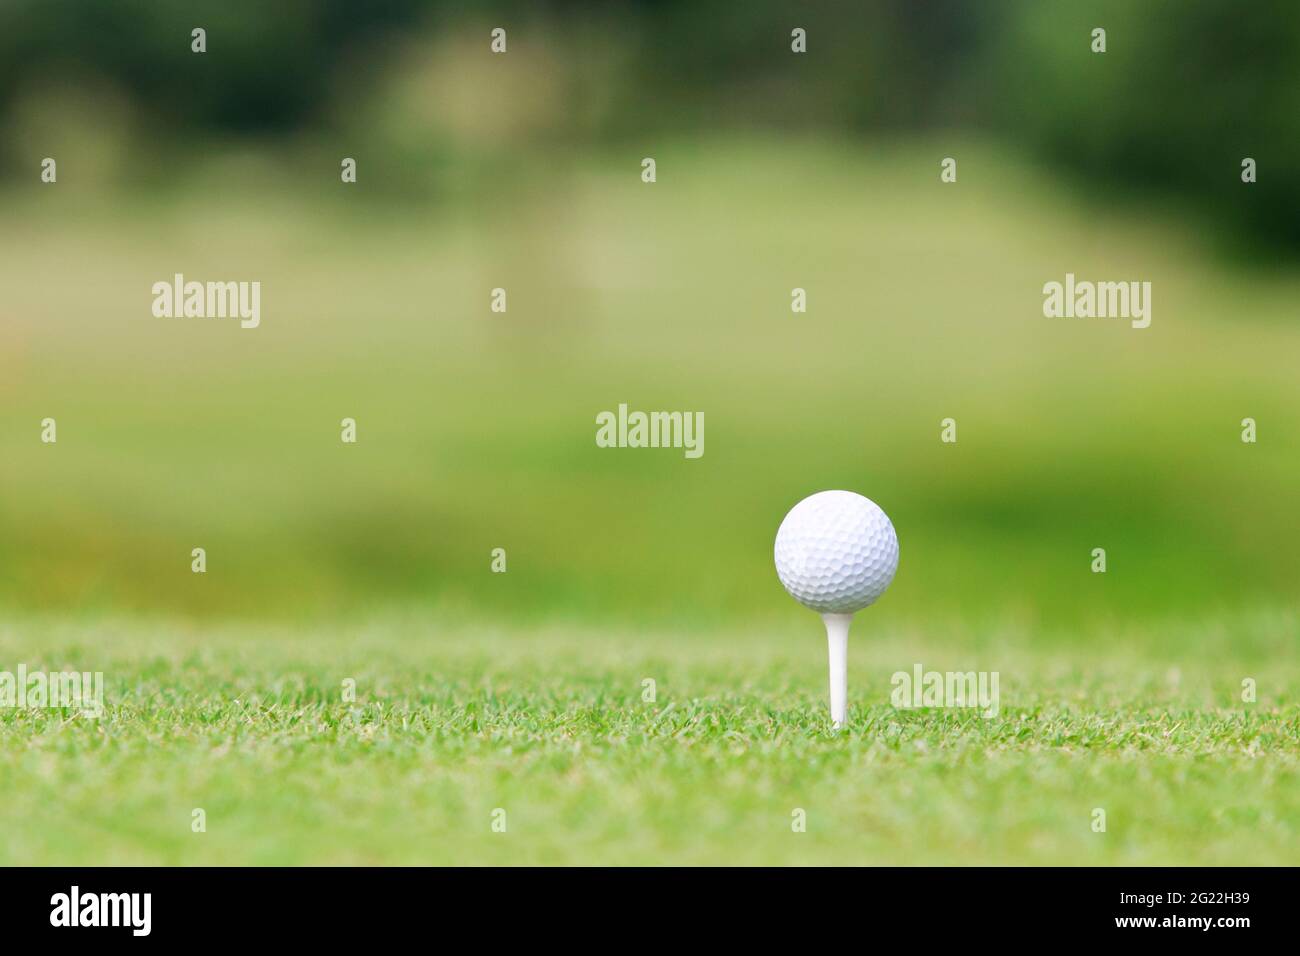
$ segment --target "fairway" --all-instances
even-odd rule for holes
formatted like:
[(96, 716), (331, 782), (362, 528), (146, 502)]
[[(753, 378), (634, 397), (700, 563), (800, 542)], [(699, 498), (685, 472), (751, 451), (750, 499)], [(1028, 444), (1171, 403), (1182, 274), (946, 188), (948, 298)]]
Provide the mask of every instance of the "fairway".
[[(1292, 602), (1300, 565), (1295, 467), (1300, 458), (1298, 283), (1290, 274), (1233, 270), (1212, 259), (1181, 222), (1099, 217), (1075, 196), (988, 147), (961, 148), (973, 182), (955, 194), (937, 190), (923, 145), (866, 154), (843, 143), (726, 139), (710, 147), (666, 147), (676, 175), (650, 195), (612, 160), (558, 163), (568, 174), (546, 188), (524, 179), (504, 194), (454, 194), (438, 207), (377, 209), (265, 182), (261, 197), (234, 196), (218, 219), (184, 187), (160, 206), (112, 205), (92, 195), (15, 203), (0, 238), (0, 272), (14, 304), (0, 331), (0, 600), (47, 609), (99, 607), (292, 618), (394, 603), (445, 604), (531, 622), (566, 615), (699, 627), (792, 612), (773, 575), (772, 540), (782, 515), (803, 496), (827, 488), (854, 488), (882, 506), (899, 529), (902, 569), (873, 616), (1000, 613), (1012, 607), (1045, 623), (1078, 625)], [(1127, 276), (1136, 255), (1157, 284), (1151, 327), (1043, 317), (1041, 286), (1066, 274)], [(193, 276), (263, 275), (262, 325), (152, 317), (150, 284), (178, 270)], [(598, 447), (596, 416), (627, 401), (633, 408), (702, 410), (706, 453)], [(190, 574), (190, 550), (201, 545), (212, 558), (207, 576)], [(491, 548), (509, 552), (508, 575), (488, 574)], [(508, 287), (509, 312), (490, 312), (490, 289)], [(790, 288), (809, 290), (808, 313), (790, 313)], [(1088, 573), (1094, 547), (1108, 549), (1109, 573)], [(56, 447), (38, 440), (46, 416), (59, 421)], [(1257, 420), (1261, 441), (1243, 445), (1240, 421)], [(60, 281), (67, 260), (84, 263), (82, 282)], [(357, 421), (356, 445), (340, 444), (342, 418)], [(957, 422), (957, 443), (940, 441), (945, 418)]]

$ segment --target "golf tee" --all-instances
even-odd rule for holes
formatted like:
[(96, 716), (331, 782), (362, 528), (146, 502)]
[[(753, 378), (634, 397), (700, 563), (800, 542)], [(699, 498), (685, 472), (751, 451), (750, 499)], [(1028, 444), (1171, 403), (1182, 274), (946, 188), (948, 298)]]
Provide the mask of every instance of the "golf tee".
[(847, 643), (849, 630), (853, 614), (824, 613), (822, 617), (826, 627), (828, 644), (830, 699), (830, 708), (833, 728), (838, 729), (844, 725), (846, 717), (847, 675)]

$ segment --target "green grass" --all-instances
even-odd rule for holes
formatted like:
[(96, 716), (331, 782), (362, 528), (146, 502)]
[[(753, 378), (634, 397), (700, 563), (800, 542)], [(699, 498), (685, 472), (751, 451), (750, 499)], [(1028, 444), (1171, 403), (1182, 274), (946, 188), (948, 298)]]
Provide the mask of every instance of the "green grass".
[[(526, 155), (494, 192), (449, 193), (439, 205), (378, 206), (367, 191), (236, 177), (240, 188), (159, 190), (137, 198), (69, 182), (10, 198), (0, 236), (0, 599), (21, 607), (245, 614), (291, 620), (411, 601), (490, 610), (530, 625), (562, 614), (616, 624), (626, 616), (686, 627), (782, 614), (788, 599), (770, 583), (771, 538), (786, 508), (824, 487), (856, 488), (881, 503), (899, 527), (903, 566), (884, 614), (1024, 612), (1048, 624), (1083, 624), (1288, 601), (1300, 571), (1292, 530), (1300, 520), (1300, 396), (1295, 275), (1234, 270), (1209, 256), (1186, 221), (1151, 211), (1126, 219), (984, 145), (948, 142), (909, 146), (762, 139), (660, 146), (660, 182), (642, 185), (635, 156)], [(263, 282), (260, 329), (151, 317), (151, 283), (176, 272)], [(1042, 317), (1042, 284), (1065, 274), (1153, 281), (1153, 326)], [(623, 401), (635, 408), (700, 410), (706, 415), (705, 456), (689, 462), (677, 450), (613, 451), (595, 446), (595, 415)], [(960, 184), (938, 182), (937, 156), (961, 154)], [(487, 572), (492, 547), (510, 554), (508, 584)], [(208, 548), (209, 575), (190, 574), (190, 549)], [(1088, 574), (1092, 548), (1108, 548), (1109, 574)], [(38, 441), (43, 417), (58, 418), (58, 446)], [(488, 311), (490, 289), (508, 288), (509, 313)], [(940, 419), (957, 418), (959, 443), (940, 444)], [(343, 416), (358, 419), (359, 443), (338, 441)], [(808, 314), (789, 312), (792, 287), (808, 289)], [(1257, 418), (1260, 442), (1242, 444), (1239, 421)]]
[[(877, 631), (867, 611), (851, 642), (851, 723), (845, 734), (828, 732), (824, 696), (824, 644), (814, 615), (799, 615), (789, 628), (743, 633), (607, 632), (574, 626), (525, 631), (407, 616), (324, 630), (172, 625), (160, 622), (27, 620), (0, 633), (0, 661), (105, 671), (108, 712), (99, 722), (48, 710), (0, 711), (0, 786), (8, 797), (0, 863), (205, 864), (845, 863), (1295, 864), (1300, 810), (1300, 669), (1286, 653), (1298, 619), (1291, 613), (1199, 624), (1172, 621), (1160, 635), (1082, 635), (1068, 651), (1043, 652), (1041, 637), (1007, 625), (996, 632), (943, 627)], [(1001, 710), (993, 720), (955, 709), (895, 710), (889, 702), (890, 675), (918, 663), (935, 670), (998, 670)], [(1258, 681), (1258, 702), (1239, 700), (1243, 677)], [(207, 832), (191, 832), (191, 810), (206, 810)], [(791, 832), (793, 809), (807, 811), (807, 832)], [(1209, 652), (1192, 659), (1175, 648), (1191, 640)], [(1092, 811), (1106, 810), (1107, 832), (1092, 832)], [(495, 808), (506, 810), (506, 833), (490, 830)], [(356, 702), (340, 700), (346, 678), (356, 680)], [(641, 700), (645, 679), (656, 681), (656, 701)]]
[[(435, 201), (396, 205), (334, 184), (335, 156), (315, 164), (192, 157), (192, 173), (140, 194), (102, 188), (62, 164), (59, 187), (11, 191), (0, 212), (0, 666), (104, 671), (110, 712), (99, 723), (43, 711), (0, 711), (1, 863), (763, 863), (1297, 863), (1300, 667), (1295, 662), (1300, 392), (1296, 273), (1227, 266), (1196, 241), (1196, 224), (1153, 208), (1124, 215), (983, 144), (948, 141), (907, 145), (735, 138), (655, 145), (659, 183), (639, 182), (643, 147), (599, 156), (525, 150), (478, 173), (473, 157), (456, 160)], [(888, 510), (901, 537), (901, 569), (887, 597), (860, 620), (851, 647), (851, 727), (841, 736), (826, 732), (824, 638), (775, 581), (770, 546), (782, 514), (799, 498), (828, 486), (861, 490)], [(262, 281), (262, 328), (152, 318), (150, 286), (178, 270), (193, 278)], [(1065, 275), (1153, 282), (1153, 326), (1043, 318), (1040, 288)], [(595, 414), (618, 406), (705, 412), (705, 457), (596, 448)], [(932, 670), (998, 670), (1000, 715), (892, 709), (889, 675), (919, 663)], [(960, 184), (940, 185), (937, 161), (960, 155)], [(507, 315), (488, 312), (494, 286), (509, 290)], [(338, 441), (342, 417), (358, 419), (359, 443)], [(958, 444), (939, 443), (940, 419), (958, 420)], [(792, 287), (808, 289), (809, 313), (789, 312)], [(44, 417), (58, 418), (58, 444), (38, 441)], [(1259, 421), (1258, 444), (1238, 439), (1245, 416)], [(190, 573), (193, 547), (207, 548), (208, 573)], [(1107, 548), (1108, 573), (1089, 573), (1095, 547)], [(495, 547), (507, 549), (509, 572), (489, 573)], [(1259, 682), (1256, 704), (1239, 699), (1245, 677)], [(190, 832), (193, 808), (207, 811), (207, 833)], [(807, 810), (807, 833), (791, 833), (793, 809)], [(489, 830), (496, 807), (507, 810), (508, 832)], [(344, 679), (358, 681), (355, 705), (340, 700)], [(1108, 813), (1107, 833), (1090, 829), (1096, 807)]]

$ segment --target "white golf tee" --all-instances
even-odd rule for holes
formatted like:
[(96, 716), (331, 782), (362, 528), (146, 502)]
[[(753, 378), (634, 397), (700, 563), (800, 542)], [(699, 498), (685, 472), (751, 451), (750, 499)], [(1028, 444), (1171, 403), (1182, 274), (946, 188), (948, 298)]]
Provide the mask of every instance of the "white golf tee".
[(822, 617), (826, 628), (828, 644), (830, 698), (830, 708), (833, 728), (838, 729), (844, 725), (846, 717), (847, 675), (847, 643), (849, 630), (853, 615), (838, 613), (823, 613)]

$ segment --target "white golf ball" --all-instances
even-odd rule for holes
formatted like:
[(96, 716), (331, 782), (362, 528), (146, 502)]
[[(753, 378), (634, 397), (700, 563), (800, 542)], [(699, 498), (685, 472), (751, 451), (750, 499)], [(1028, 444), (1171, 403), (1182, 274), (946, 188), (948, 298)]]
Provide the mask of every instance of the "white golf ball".
[(819, 492), (799, 502), (788, 513), (778, 529), (775, 544), (775, 568), (784, 587), (800, 604), (820, 613), (854, 613), (875, 602), (891, 583), (898, 565), (899, 549), (896, 533), (886, 513), (872, 501), (853, 492), (836, 490)]

